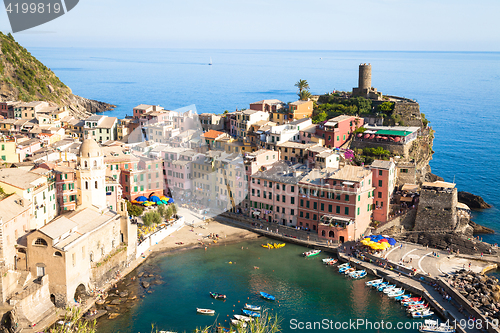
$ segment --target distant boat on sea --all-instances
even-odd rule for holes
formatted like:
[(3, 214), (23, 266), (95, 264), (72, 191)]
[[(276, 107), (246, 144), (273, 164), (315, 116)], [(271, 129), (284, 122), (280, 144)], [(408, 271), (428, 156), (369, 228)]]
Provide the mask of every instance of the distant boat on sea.
[(213, 63), (212, 64), (212, 59), (210, 56), (210, 60), (208, 65), (212, 65)]

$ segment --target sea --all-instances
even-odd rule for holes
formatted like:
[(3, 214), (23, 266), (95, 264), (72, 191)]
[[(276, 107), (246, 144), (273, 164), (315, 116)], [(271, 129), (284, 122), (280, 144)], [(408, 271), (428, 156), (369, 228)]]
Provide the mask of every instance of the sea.
[[(124, 117), (132, 114), (132, 107), (141, 104), (155, 104), (171, 110), (187, 107), (200, 113), (207, 112), (220, 113), (248, 107), (251, 102), (274, 98), (289, 102), (297, 100), (295, 83), (300, 79), (307, 80), (312, 94), (321, 94), (338, 90), (349, 91), (357, 85), (359, 63), (372, 63), (372, 85), (382, 93), (416, 99), (435, 132), (434, 153), (431, 163), (432, 172), (455, 184), (459, 190), (481, 195), (493, 208), (473, 212), (473, 221), (496, 230), (495, 235), (484, 235), (483, 240), (492, 243), (500, 243), (500, 194), (500, 131), (496, 124), (500, 118), (500, 52), (420, 52), (260, 50), (134, 49), (90, 48), (27, 48), (30, 52), (47, 66), (78, 95), (116, 105), (115, 110), (104, 113), (109, 116)], [(201, 291), (199, 284), (216, 279), (231, 287), (238, 295), (238, 299), (263, 287), (283, 294), (282, 313), (310, 313), (316, 311), (320, 314), (353, 315), (354, 311), (373, 313), (389, 309), (384, 315), (393, 315), (398, 312), (370, 294), (358, 290), (358, 283), (340, 279), (320, 265), (298, 260), (291, 255), (286, 261), (278, 259), (290, 251), (291, 246), (279, 253), (273, 253), (269, 263), (276, 271), (275, 275), (258, 276), (264, 271), (250, 273), (239, 265), (228, 266), (213, 257), (207, 263), (202, 258), (199, 252), (188, 252), (159, 259), (158, 265), (164, 268), (165, 277), (177, 289), (164, 297), (147, 296), (135, 311), (142, 314), (134, 318), (132, 314), (128, 321), (121, 317), (112, 328), (106, 327), (105, 332), (118, 331), (137, 332), (142, 318), (147, 322), (164, 320), (166, 316), (175, 322), (180, 316), (171, 315), (168, 309), (178, 311), (187, 304), (183, 292), (191, 294), (189, 312), (197, 305), (205, 305), (194, 301), (198, 296), (204, 300), (208, 290)], [(189, 325), (182, 327), (171, 324), (177, 330), (188, 330), (200, 322), (189, 319)], [(227, 247), (215, 251), (222, 251), (221, 256), (231, 261), (231, 249)], [(238, 261), (251, 261), (242, 251)]]

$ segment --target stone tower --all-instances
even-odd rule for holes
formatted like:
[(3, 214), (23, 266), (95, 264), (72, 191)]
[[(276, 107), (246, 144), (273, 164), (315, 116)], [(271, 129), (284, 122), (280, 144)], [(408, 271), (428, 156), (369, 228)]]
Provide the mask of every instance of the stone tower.
[(77, 167), (76, 174), (77, 178), (78, 200), (78, 205), (85, 207), (89, 207), (94, 206), (101, 210), (106, 208), (105, 176), (106, 170), (103, 157), (103, 153), (100, 147), (94, 139), (85, 139), (81, 145), (77, 161)]
[(365, 63), (359, 65), (359, 71), (358, 88), (362, 90), (370, 90), (372, 86), (371, 85), (371, 64), (367, 64)]

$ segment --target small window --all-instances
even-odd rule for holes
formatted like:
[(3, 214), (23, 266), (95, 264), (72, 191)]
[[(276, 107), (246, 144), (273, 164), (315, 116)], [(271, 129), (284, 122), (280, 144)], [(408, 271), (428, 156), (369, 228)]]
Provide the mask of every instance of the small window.
[(62, 257), (62, 253), (58, 251), (57, 250), (54, 254), (54, 256)]
[(48, 246), (47, 241), (46, 243), (45, 239), (41, 238), (37, 238), (34, 243), (34, 245), (43, 246)]

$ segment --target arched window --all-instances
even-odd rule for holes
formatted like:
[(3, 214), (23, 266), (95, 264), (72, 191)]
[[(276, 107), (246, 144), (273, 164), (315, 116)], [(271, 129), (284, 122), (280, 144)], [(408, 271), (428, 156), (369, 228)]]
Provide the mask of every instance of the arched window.
[(88, 166), (88, 165), (87, 161), (84, 161), (84, 167), (87, 168)]
[(88, 190), (89, 188), (89, 186), (88, 181), (85, 181), (85, 189)]
[(54, 254), (54, 256), (62, 257), (62, 253), (58, 251), (57, 250)]
[(94, 165), (93, 163), (94, 167), (97, 167), (97, 162), (98, 161), (94, 160)]
[(322, 235), (324, 238), (325, 234), (325, 230), (322, 230)]
[(41, 238), (37, 238), (34, 243), (34, 245), (43, 246), (48, 246), (47, 241), (46, 243), (45, 239)]
[(334, 232), (333, 231), (329, 231), (329, 237), (332, 238), (334, 237)]
[(99, 182), (95, 181), (95, 189), (99, 188), (98, 187), (98, 183)]

